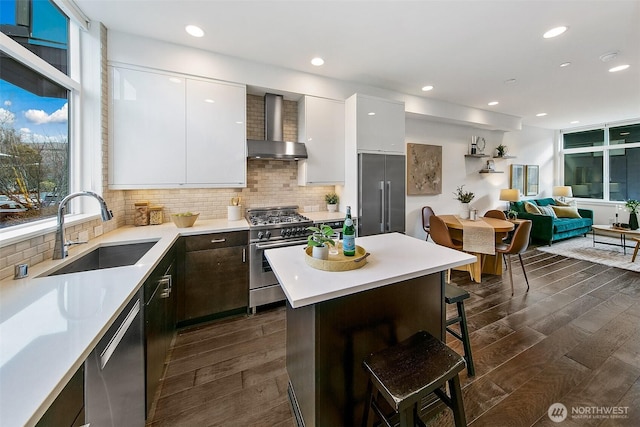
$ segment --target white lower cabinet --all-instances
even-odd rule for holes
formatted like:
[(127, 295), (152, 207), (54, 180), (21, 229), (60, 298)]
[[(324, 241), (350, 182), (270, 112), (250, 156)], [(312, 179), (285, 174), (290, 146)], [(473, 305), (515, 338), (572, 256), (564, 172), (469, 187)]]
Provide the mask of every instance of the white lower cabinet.
[(298, 106), (298, 127), (299, 141), (304, 142), (308, 152), (308, 159), (298, 161), (298, 185), (332, 185), (344, 183), (345, 169), (344, 161), (345, 151), (345, 117), (344, 102), (330, 99), (304, 96)]
[(245, 122), (246, 88), (242, 85), (195, 78), (133, 67), (111, 66), (111, 76), (109, 169), (109, 186), (113, 189), (235, 187), (246, 187), (246, 149)]

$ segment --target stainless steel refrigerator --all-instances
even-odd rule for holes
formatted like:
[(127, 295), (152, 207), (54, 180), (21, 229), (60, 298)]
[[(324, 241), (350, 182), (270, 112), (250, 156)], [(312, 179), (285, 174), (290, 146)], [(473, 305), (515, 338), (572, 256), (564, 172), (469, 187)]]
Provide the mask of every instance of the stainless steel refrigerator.
[(358, 154), (358, 201), (359, 205), (358, 218), (358, 236), (364, 236), (392, 232), (405, 232), (405, 174), (406, 163), (404, 155), (379, 154)]

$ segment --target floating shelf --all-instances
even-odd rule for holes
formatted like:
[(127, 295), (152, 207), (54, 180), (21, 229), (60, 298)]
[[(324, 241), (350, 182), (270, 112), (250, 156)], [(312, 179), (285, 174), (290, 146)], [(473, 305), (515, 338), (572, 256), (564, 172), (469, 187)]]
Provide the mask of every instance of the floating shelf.
[(508, 156), (493, 156), (494, 159), (511, 159), (516, 158), (516, 156), (512, 156), (506, 155)]
[(483, 169), (478, 172), (480, 173), (504, 173), (504, 171), (499, 171), (493, 170)]
[(478, 158), (486, 158), (491, 157), (487, 154), (465, 154), (465, 157)]

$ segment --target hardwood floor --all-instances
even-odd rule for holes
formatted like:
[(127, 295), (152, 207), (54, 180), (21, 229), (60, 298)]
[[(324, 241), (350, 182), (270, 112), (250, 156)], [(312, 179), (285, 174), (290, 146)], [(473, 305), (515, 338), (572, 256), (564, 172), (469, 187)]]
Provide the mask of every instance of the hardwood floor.
[[(471, 296), (465, 303), (476, 371), (476, 377), (467, 377), (464, 370), (461, 377), (467, 420), (471, 426), (640, 426), (640, 274), (532, 250), (523, 255), (531, 288), (528, 293), (519, 263), (514, 263), (515, 296), (511, 297), (508, 276), (484, 276), (481, 284), (469, 281), (467, 272), (452, 272), (452, 281), (470, 292)], [(193, 329), (180, 331), (173, 347), (160, 393), (156, 400), (148, 426), (295, 426), (287, 398), (287, 376), (285, 366), (285, 311), (282, 306), (252, 316), (230, 319)], [(593, 408), (628, 407), (625, 419), (571, 419), (572, 408), (584, 412)], [(564, 403), (570, 415), (563, 423), (552, 422), (547, 415), (548, 406), (556, 402)], [(450, 426), (454, 423), (449, 410), (428, 421), (429, 426)], [(462, 353), (461, 344), (448, 335), (448, 345)]]

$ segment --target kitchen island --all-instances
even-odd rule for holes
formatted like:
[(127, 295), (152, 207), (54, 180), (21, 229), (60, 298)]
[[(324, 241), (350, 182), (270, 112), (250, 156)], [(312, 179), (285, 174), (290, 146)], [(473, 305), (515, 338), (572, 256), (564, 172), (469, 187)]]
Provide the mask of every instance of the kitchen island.
[(418, 330), (425, 330), (442, 339), (445, 333), (444, 280), (447, 269), (475, 262), (474, 256), (397, 233), (392, 233), (358, 238), (356, 244), (363, 247), (371, 254), (362, 268), (350, 271), (332, 272), (317, 270), (307, 265), (302, 245), (266, 250), (265, 254), (287, 297), (287, 369), (289, 377), (289, 393), (298, 425), (314, 426), (360, 425), (366, 386), (366, 378), (360, 362), (371, 352), (384, 348), (408, 337)]

